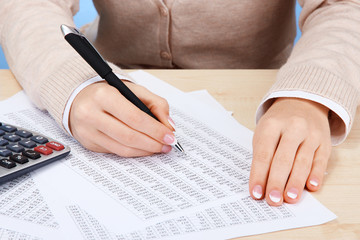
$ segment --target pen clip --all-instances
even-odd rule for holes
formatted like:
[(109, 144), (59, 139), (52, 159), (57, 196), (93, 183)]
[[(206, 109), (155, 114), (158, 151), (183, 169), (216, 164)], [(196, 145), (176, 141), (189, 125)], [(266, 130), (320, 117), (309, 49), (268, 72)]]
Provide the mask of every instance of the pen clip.
[(80, 55), (98, 74), (103, 78), (113, 70), (110, 67), (100, 54), (95, 48), (88, 40), (78, 29), (62, 24), (60, 27), (65, 39)]

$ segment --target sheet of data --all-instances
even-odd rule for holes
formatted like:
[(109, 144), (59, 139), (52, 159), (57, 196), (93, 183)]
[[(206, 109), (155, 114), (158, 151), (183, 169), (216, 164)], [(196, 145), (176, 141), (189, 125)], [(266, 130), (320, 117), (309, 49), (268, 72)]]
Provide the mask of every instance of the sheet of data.
[[(11, 123), (42, 133), (71, 146), (71, 154), (66, 158), (41, 169), (32, 174), (8, 183), (8, 187), (0, 188), (0, 198), (4, 196), (4, 207), (0, 212), (10, 218), (17, 218), (25, 224), (27, 222), (53, 231), (43, 231), (42, 236), (46, 239), (62, 238), (107, 239), (141, 240), (146, 239), (220, 239), (231, 238), (323, 223), (336, 217), (306, 192), (299, 204), (293, 205), (284, 204), (280, 207), (271, 207), (264, 201), (255, 201), (248, 194), (248, 181), (252, 155), (251, 144), (252, 132), (240, 125), (224, 110), (218, 108), (214, 109), (203, 104), (146, 73), (138, 72), (133, 75), (140, 84), (146, 85), (158, 94), (168, 99), (171, 107), (171, 115), (177, 126), (176, 137), (185, 149), (187, 154), (174, 151), (168, 154), (158, 154), (148, 157), (124, 158), (111, 154), (94, 153), (85, 149), (76, 141), (64, 133), (47, 113), (34, 108), (25, 97), (20, 95), (14, 101), (21, 101), (19, 109), (13, 108), (3, 112), (3, 118)], [(11, 200), (17, 199), (17, 195), (22, 195), (15, 210)], [(35, 207), (28, 202), (30, 198), (36, 202)], [(29, 226), (28, 234), (34, 233)], [(13, 226), (12, 231), (21, 230)]]

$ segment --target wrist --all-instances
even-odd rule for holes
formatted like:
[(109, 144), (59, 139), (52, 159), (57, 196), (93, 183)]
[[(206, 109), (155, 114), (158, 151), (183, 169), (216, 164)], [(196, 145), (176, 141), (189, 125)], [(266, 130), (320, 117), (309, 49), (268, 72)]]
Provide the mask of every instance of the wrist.
[[(73, 91), (68, 100), (65, 106), (64, 113), (63, 111), (62, 124), (63, 126), (70, 136), (73, 136), (71, 131), (70, 129), (70, 125), (69, 121), (70, 119), (69, 117), (72, 104), (77, 95), (85, 88), (91, 84), (99, 82), (104, 81), (100, 76), (96, 76), (87, 80), (81, 84)], [(122, 80), (125, 80), (130, 82), (134, 82), (131, 79), (125, 76), (119, 74), (115, 74)]]

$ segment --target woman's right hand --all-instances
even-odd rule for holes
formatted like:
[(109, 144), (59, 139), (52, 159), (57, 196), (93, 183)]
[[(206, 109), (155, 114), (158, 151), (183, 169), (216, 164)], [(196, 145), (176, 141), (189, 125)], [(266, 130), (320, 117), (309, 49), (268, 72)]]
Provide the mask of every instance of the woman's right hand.
[(145, 88), (130, 82), (124, 82), (144, 103), (159, 120), (158, 121), (142, 111), (120, 94), (118, 90), (103, 81), (90, 85), (85, 88), (77, 95), (72, 104), (70, 111), (69, 122), (70, 130), (75, 138), (86, 148), (95, 152), (114, 153), (120, 156), (127, 157), (145, 156), (160, 152), (167, 153), (171, 151), (172, 147), (170, 146), (175, 140), (172, 127), (170, 122), (173, 123), (169, 115), (169, 106), (166, 100), (152, 93)]

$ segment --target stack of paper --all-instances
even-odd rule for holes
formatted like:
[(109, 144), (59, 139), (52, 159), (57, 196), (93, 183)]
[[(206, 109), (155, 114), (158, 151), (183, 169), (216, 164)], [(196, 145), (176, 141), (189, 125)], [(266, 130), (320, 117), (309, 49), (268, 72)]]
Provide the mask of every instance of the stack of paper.
[(138, 158), (123, 158), (110, 154), (101, 154), (88, 151), (61, 130), (47, 113), (36, 109), (22, 93), (0, 103), (2, 111), (1, 121), (24, 127), (44, 134), (71, 146), (72, 150), (68, 157), (32, 173), (0, 186), (0, 239), (45, 239), (118, 239), (131, 240), (154, 239), (225, 239), (286, 229), (320, 224), (335, 219), (334, 215), (305, 191), (299, 204), (291, 205), (285, 204), (279, 207), (271, 207), (264, 201), (255, 201), (248, 194), (248, 180), (252, 156), (251, 144), (252, 132), (236, 122), (227, 111), (204, 91), (190, 94), (185, 94), (160, 80), (142, 71), (132, 73), (132, 77), (140, 84), (168, 100), (173, 118), (177, 127), (176, 136), (186, 151), (186, 155), (175, 151), (170, 153)]

